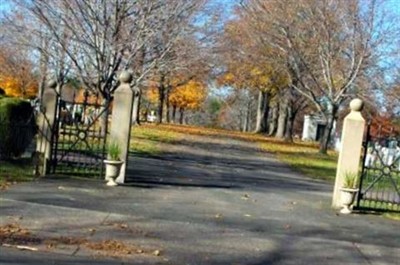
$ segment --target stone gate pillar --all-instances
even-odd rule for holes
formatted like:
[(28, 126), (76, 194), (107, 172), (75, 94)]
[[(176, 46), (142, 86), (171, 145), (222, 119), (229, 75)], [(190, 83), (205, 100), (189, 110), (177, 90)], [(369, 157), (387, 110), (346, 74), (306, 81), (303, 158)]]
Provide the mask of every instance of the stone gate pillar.
[(122, 166), (120, 173), (115, 182), (121, 183), (125, 182), (126, 169), (128, 164), (128, 157), (130, 140), (132, 109), (134, 94), (130, 84), (132, 80), (132, 74), (126, 71), (125, 71), (120, 74), (119, 78), (120, 84), (114, 93), (114, 96), (112, 112), (111, 129), (110, 131), (109, 142), (113, 142), (118, 144), (121, 150), (121, 159), (125, 161), (125, 162)]
[(341, 140), (341, 144), (337, 167), (335, 184), (333, 193), (332, 206), (334, 208), (339, 208), (342, 206), (340, 202), (340, 189), (344, 183), (345, 173), (351, 173), (358, 174), (360, 166), (360, 162), (362, 149), (362, 144), (365, 127), (365, 121), (360, 112), (362, 110), (363, 104), (362, 100), (358, 99), (353, 99), (350, 103), (351, 112), (345, 117), (343, 125)]
[(48, 82), (46, 87), (43, 93), (41, 104), (41, 110), (38, 116), (37, 122), (38, 128), (38, 136), (36, 146), (36, 163), (35, 174), (44, 176), (47, 173), (51, 156), (51, 144), (53, 136), (54, 125), (56, 118), (57, 107), (58, 95), (56, 91), (57, 83), (54, 79)]

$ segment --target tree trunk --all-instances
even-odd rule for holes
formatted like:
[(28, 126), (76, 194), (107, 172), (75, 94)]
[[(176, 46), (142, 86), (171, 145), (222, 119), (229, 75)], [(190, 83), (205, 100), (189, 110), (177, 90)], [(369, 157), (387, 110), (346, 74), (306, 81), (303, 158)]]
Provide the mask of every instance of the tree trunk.
[(249, 101), (248, 103), (247, 110), (247, 131), (250, 131), (251, 129), (251, 125), (252, 109), (252, 105), (251, 103), (253, 102)]
[(44, 63), (41, 62), (40, 73), (40, 79), (38, 93), (38, 97), (41, 102), (46, 85), (47, 67), (47, 65), (44, 65), (48, 62)]
[(247, 110), (244, 118), (243, 120), (242, 131), (243, 132), (247, 132), (248, 128), (248, 112)]
[(134, 96), (132, 114), (132, 125), (140, 125), (140, 107), (141, 97), (141, 93), (140, 89), (136, 87), (135, 89), (134, 87)]
[(287, 118), (286, 125), (285, 138), (285, 142), (293, 142), (293, 130), (296, 114), (293, 110), (293, 107), (289, 105), (287, 107)]
[(335, 120), (336, 113), (337, 111), (337, 107), (335, 106), (331, 106), (331, 109), (327, 115), (327, 123), (322, 137), (320, 143), (319, 152), (322, 154), (327, 154), (327, 152), (331, 138), (331, 134)]
[(245, 132), (249, 131), (249, 126), (251, 110), (251, 103), (249, 100), (246, 107), (246, 111), (243, 125), (242, 131)]
[(179, 110), (180, 114), (179, 121), (180, 124), (183, 124), (184, 118), (184, 108), (181, 107)]
[(102, 105), (100, 109), (101, 114), (100, 118), (101, 136), (103, 136), (103, 137), (107, 134), (108, 120), (109, 112), (109, 108), (110, 104), (109, 99), (105, 98), (102, 101)]
[(278, 104), (272, 108), (272, 111), (271, 120), (269, 124), (269, 130), (268, 135), (272, 136), (272, 135), (276, 134), (278, 119), (279, 104)]
[(260, 133), (262, 129), (262, 123), (263, 117), (262, 117), (264, 101), (263, 92), (261, 91), (259, 91), (258, 96), (257, 113), (256, 124), (255, 133)]
[[(47, 79), (46, 79), (48, 72), (49, 57), (45, 52), (41, 51), (40, 52), (40, 57), (39, 61), (40, 65), (39, 67), (40, 73), (40, 80), (38, 92), (38, 97), (40, 101), (41, 102), (46, 84)], [(44, 38), (42, 38), (41, 41), (42, 41), (41, 46), (44, 49), (42, 50), (47, 50), (48, 48), (48, 41)]]
[(285, 99), (283, 99), (280, 105), (279, 111), (278, 124), (278, 125), (275, 137), (278, 138), (284, 138), (287, 122), (287, 100)]
[(267, 125), (269, 109), (269, 95), (268, 93), (263, 91), (259, 91), (258, 104), (257, 109), (257, 113), (256, 126), (255, 133), (266, 133), (267, 131)]
[(176, 119), (176, 112), (177, 106), (175, 105), (173, 105), (172, 110), (172, 123), (175, 123)]
[(158, 106), (157, 117), (157, 123), (160, 124), (163, 122), (163, 110), (165, 98), (165, 88), (163, 84), (160, 84), (159, 88), (158, 86), (159, 98)]
[(264, 93), (264, 109), (263, 116), (262, 129), (262, 133), (267, 133), (268, 131), (268, 126), (269, 110), (270, 110), (269, 105), (270, 97), (269, 93), (265, 92)]
[(169, 123), (170, 123), (170, 108), (169, 95), (170, 89), (167, 89), (166, 92), (165, 100), (166, 106), (166, 122)]

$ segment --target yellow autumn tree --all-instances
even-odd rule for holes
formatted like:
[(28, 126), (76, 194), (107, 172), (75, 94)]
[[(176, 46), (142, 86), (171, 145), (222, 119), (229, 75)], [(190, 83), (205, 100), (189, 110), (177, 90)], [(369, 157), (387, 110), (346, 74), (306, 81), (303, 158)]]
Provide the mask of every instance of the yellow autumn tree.
[(187, 84), (177, 87), (173, 89), (170, 95), (170, 101), (171, 105), (178, 108), (189, 109), (196, 109), (200, 107), (201, 103), (203, 103), (205, 99), (206, 95), (206, 89), (204, 85), (200, 82), (191, 80)]
[[(180, 114), (179, 123), (183, 124), (184, 114), (185, 110), (194, 110), (199, 108), (206, 98), (207, 92), (206, 86), (200, 81), (191, 80), (186, 83), (182, 85), (178, 85), (171, 90), (169, 97), (169, 102), (172, 107), (172, 122), (175, 122), (176, 118), (176, 111), (178, 110)], [(154, 96), (154, 90), (156, 93), (156, 90), (150, 89), (150, 99), (152, 93)], [(175, 84), (179, 84), (176, 81)]]
[(270, 102), (279, 89), (287, 87), (290, 82), (289, 76), (286, 70), (282, 65), (279, 60), (270, 60), (270, 58), (279, 58), (279, 54), (276, 54), (272, 48), (265, 47), (261, 49), (258, 48), (256, 40), (247, 35), (248, 31), (245, 23), (239, 20), (233, 20), (226, 25), (222, 40), (222, 44), (225, 48), (222, 58), (225, 66), (225, 72), (221, 74), (218, 80), (219, 85), (232, 87), (238, 89), (249, 89), (258, 93), (257, 115), (255, 132), (259, 133), (263, 133), (267, 132)]
[(173, 89), (170, 96), (170, 102), (172, 106), (172, 120), (175, 121), (176, 111), (179, 108), (180, 115), (179, 119), (179, 123), (183, 124), (184, 111), (188, 109), (194, 110), (199, 108), (204, 101), (207, 94), (207, 90), (205, 86), (202, 82), (192, 80), (185, 84), (186, 85), (179, 86)]
[(35, 96), (37, 93), (38, 84), (37, 84), (36, 80), (32, 80), (28, 81), (23, 79), (24, 78), (19, 79), (18, 77), (2, 75), (0, 75), (0, 88), (2, 88), (7, 96), (16, 97), (30, 98)]
[[(195, 110), (199, 108), (206, 98), (207, 92), (206, 86), (201, 81), (191, 80), (187, 82), (180, 81), (180, 79), (176, 77), (170, 83), (171, 90), (169, 94), (169, 104), (172, 108), (172, 121), (174, 122), (176, 118), (176, 111), (179, 111), (180, 115), (179, 121), (182, 123), (185, 110)], [(157, 104), (159, 99), (159, 91), (156, 85), (151, 83), (147, 90), (146, 97), (149, 102), (153, 104)]]
[(9, 48), (4, 47), (0, 47), (0, 88), (2, 88), (8, 96), (28, 98), (33, 97), (36, 95), (38, 87), (38, 83), (33, 73), (33, 68), (32, 64), (19, 53)]
[(159, 95), (157, 84), (156, 82), (148, 82), (150, 83), (148, 89), (146, 91), (146, 98), (149, 102), (153, 104), (157, 104), (159, 97), (158, 93)]

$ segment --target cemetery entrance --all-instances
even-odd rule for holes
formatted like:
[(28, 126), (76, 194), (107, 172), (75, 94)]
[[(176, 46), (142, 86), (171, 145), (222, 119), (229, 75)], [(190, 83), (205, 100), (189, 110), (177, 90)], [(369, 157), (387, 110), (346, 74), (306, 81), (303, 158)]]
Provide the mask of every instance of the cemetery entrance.
[(58, 101), (51, 143), (51, 150), (50, 173), (84, 176), (91, 176), (102, 177), (104, 170), (103, 160), (106, 158), (106, 143), (108, 131), (109, 101), (104, 100), (96, 93), (92, 93), (85, 91), (79, 98), (74, 96), (69, 101), (58, 96)]

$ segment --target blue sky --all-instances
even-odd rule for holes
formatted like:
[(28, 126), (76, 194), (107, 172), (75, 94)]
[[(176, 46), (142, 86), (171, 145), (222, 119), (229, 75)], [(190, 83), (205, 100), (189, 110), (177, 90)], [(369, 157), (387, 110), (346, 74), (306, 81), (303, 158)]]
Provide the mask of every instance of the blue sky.
[(386, 5), (392, 9), (392, 11), (397, 12), (399, 15), (400, 13), (400, 0), (387, 0), (387, 1)]
[(9, 10), (11, 5), (9, 1), (7, 0), (0, 0), (0, 11)]

